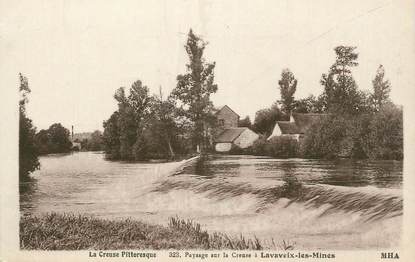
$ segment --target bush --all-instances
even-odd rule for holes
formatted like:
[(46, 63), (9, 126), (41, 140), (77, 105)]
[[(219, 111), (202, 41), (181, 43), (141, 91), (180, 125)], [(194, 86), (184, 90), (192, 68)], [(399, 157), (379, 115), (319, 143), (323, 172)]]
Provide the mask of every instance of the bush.
[(335, 115), (331, 115), (324, 119), (317, 121), (310, 126), (306, 133), (303, 141), (301, 150), (304, 156), (310, 158), (331, 158), (347, 155), (348, 142), (345, 138), (346, 138), (347, 129), (350, 128), (348, 121), (344, 118), (340, 116)]
[(266, 146), (266, 150), (269, 156), (280, 158), (289, 158), (298, 157), (299, 149), (299, 144), (297, 140), (291, 137), (287, 136), (278, 136), (269, 140)]
[(35, 141), (37, 149), (40, 154), (44, 154), (65, 153), (70, 152), (72, 145), (72, 143), (69, 138), (70, 134), (69, 130), (64, 127), (59, 123), (55, 123), (50, 126), (47, 130), (40, 130), (35, 136)]
[(362, 146), (363, 150), (367, 156), (372, 159), (392, 159), (399, 160), (403, 159), (403, 114), (402, 110), (393, 105), (383, 106), (381, 110), (373, 115), (368, 125), (368, 131), (366, 135), (362, 137)]
[(254, 142), (251, 148), (251, 151), (253, 155), (257, 155), (259, 156), (263, 155), (267, 155), (266, 151), (267, 141), (266, 137), (262, 135), (261, 137)]
[(372, 159), (392, 159), (399, 160), (403, 158), (403, 121), (402, 110), (391, 104), (385, 106), (378, 112), (362, 114), (358, 116), (348, 117), (349, 116), (332, 115), (324, 119), (313, 124), (306, 132), (305, 138), (301, 144), (301, 151), (305, 158), (324, 158), (349, 157), (359, 159), (369, 158)]
[(287, 136), (281, 136), (275, 137), (269, 140), (268, 140), (262, 135), (257, 141), (256, 140), (250, 150), (250, 154), (261, 156), (269, 156), (279, 158), (291, 158), (299, 156), (299, 144), (297, 140), (291, 137)]

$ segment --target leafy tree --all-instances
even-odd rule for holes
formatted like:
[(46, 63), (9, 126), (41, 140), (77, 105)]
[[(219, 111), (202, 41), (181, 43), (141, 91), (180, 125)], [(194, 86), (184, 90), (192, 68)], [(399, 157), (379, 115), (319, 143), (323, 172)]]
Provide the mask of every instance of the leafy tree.
[(323, 113), (324, 111), (324, 102), (320, 95), (317, 99), (314, 95), (311, 95), (307, 97), (299, 100), (294, 101), (294, 112), (299, 113)]
[(103, 137), (104, 149), (107, 158), (112, 159), (119, 159), (120, 157), (120, 141), (119, 136), (120, 138), (119, 132), (120, 134), (119, 125), (118, 127), (119, 112), (115, 111), (106, 122), (105, 120), (103, 124), (104, 130)]
[(32, 120), (26, 116), (26, 104), (28, 101), (28, 95), (31, 91), (28, 84), (28, 79), (20, 73), (19, 76), (20, 82), (19, 93), (20, 91), (19, 112), (19, 180), (22, 181), (29, 179), (29, 174), (35, 170), (40, 168), (40, 164), (38, 158), (38, 153), (35, 144), (35, 138), (36, 130), (32, 123)]
[(119, 128), (119, 134), (120, 146), (119, 153), (121, 159), (132, 159), (132, 147), (136, 141), (137, 137), (137, 130), (138, 126), (136, 120), (133, 109), (130, 107), (129, 102), (125, 94), (125, 91), (123, 87), (120, 87), (116, 92), (114, 96), (118, 103), (118, 121), (117, 125)]
[(69, 138), (70, 134), (69, 130), (64, 127), (59, 123), (55, 123), (50, 126), (47, 130), (41, 130), (36, 134), (35, 139), (36, 145), (38, 149), (39, 153), (43, 154), (58, 153), (65, 153), (70, 151), (72, 147), (72, 143)]
[(168, 97), (167, 99), (163, 99), (163, 96), (161, 88), (158, 97), (157, 95), (152, 98), (154, 102), (152, 106), (152, 121), (151, 126), (152, 132), (157, 138), (161, 145), (160, 147), (164, 149), (164, 153), (170, 156), (170, 158), (175, 158), (174, 146), (173, 144), (179, 132), (179, 128), (176, 122), (177, 117), (179, 117), (175, 102), (172, 97)]
[(369, 121), (365, 121), (368, 131), (363, 133), (361, 140), (363, 149), (367, 156), (372, 159), (394, 159), (399, 160), (403, 159), (403, 114), (402, 110), (391, 103), (387, 103), (382, 106), (379, 112), (371, 115), (372, 116)]
[(302, 150), (305, 157), (312, 158), (334, 158), (339, 156), (344, 155), (344, 152), (347, 148), (345, 144), (347, 136), (347, 131), (350, 127), (349, 123), (345, 118), (340, 115), (329, 115), (327, 118), (314, 122), (311, 126), (307, 131), (303, 143)]
[(70, 140), (70, 131), (64, 127), (59, 123), (55, 123), (50, 126), (48, 130), (49, 135), (52, 146), (52, 153), (59, 153), (68, 152), (71, 150), (72, 144)]
[(297, 83), (297, 79), (295, 78), (293, 73), (288, 69), (284, 69), (281, 74), (281, 79), (278, 83), (280, 87), (280, 91), (281, 99), (279, 102), (281, 105), (281, 109), (285, 114), (289, 115), (292, 111), (294, 108), (294, 94), (296, 91)]
[(275, 104), (269, 108), (260, 110), (256, 112), (255, 118), (253, 126), (253, 130), (258, 133), (263, 135), (268, 136), (272, 133), (272, 130), (276, 123), (276, 121), (285, 120), (287, 120), (287, 116), (280, 110), (277, 104)]
[(143, 86), (141, 81), (139, 80), (132, 84), (128, 97), (126, 96), (124, 88), (119, 88), (114, 95), (115, 100), (118, 102), (118, 121), (117, 125), (120, 143), (119, 151), (119, 155), (121, 159), (137, 160), (143, 158), (145, 154), (145, 148), (141, 137), (148, 117), (150, 113), (151, 99), (147, 86)]
[(337, 46), (334, 50), (336, 54), (336, 62), (331, 66), (328, 74), (323, 74), (320, 82), (324, 87), (323, 97), (328, 111), (333, 113), (342, 114), (356, 114), (360, 112), (362, 104), (361, 95), (357, 89), (357, 85), (352, 75), (351, 69), (359, 64), (356, 62), (358, 55), (355, 51), (356, 47), (344, 46)]
[(250, 120), (249, 116), (247, 116), (244, 118), (239, 120), (238, 125), (240, 127), (246, 127), (251, 128), (252, 126), (251, 120)]
[(86, 141), (86, 149), (90, 151), (99, 151), (103, 149), (103, 136), (102, 134), (98, 129), (91, 134), (91, 138), (90, 139)]
[(389, 81), (384, 79), (385, 75), (385, 71), (383, 66), (381, 65), (380, 64), (377, 70), (375, 78), (372, 81), (374, 92), (372, 96), (374, 110), (379, 111), (383, 105), (389, 101), (389, 95), (391, 90), (391, 86)]
[(178, 75), (176, 88), (172, 91), (172, 96), (177, 99), (182, 103), (187, 118), (189, 118), (192, 123), (192, 127), (191, 134), (194, 145), (199, 147), (202, 151), (207, 145), (207, 127), (215, 120), (212, 113), (213, 109), (213, 106), (209, 96), (217, 91), (217, 86), (214, 82), (214, 73), (215, 63), (207, 63), (203, 57), (204, 52), (207, 42), (203, 41), (200, 37), (195, 35), (192, 30), (190, 30), (185, 48), (189, 58), (189, 62), (187, 65), (187, 73), (182, 75)]
[(51, 141), (50, 136), (47, 130), (41, 129), (35, 136), (35, 142), (37, 150), (40, 155), (44, 154), (48, 154), (50, 151), (51, 145)]
[(150, 110), (152, 102), (152, 98), (147, 87), (142, 85), (142, 82), (139, 80), (134, 82), (129, 90), (128, 98), (123, 87), (119, 88), (114, 94), (114, 98), (118, 103), (118, 110), (112, 114), (109, 120), (104, 122), (104, 132), (103, 136), (104, 148), (108, 158), (112, 159), (135, 160), (144, 159), (146, 156), (146, 147), (143, 139), (143, 133), (146, 127), (150, 114)]

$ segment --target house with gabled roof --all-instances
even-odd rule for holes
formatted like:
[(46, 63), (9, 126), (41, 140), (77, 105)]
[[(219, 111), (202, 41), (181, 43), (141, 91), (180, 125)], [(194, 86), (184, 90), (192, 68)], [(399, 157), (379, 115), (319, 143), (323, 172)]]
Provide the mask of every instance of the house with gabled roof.
[(238, 124), (240, 117), (235, 111), (231, 109), (228, 105), (223, 105), (216, 113), (216, 117), (218, 121), (218, 124), (220, 127), (225, 129), (228, 128), (238, 127)]
[(220, 152), (227, 152), (231, 150), (233, 146), (243, 149), (247, 148), (253, 145), (253, 143), (260, 137), (255, 132), (246, 127), (237, 127), (235, 128), (230, 128), (226, 129), (214, 140), (215, 146), (215, 151)]
[(217, 126), (217, 131), (213, 141), (214, 145), (215, 151), (220, 152), (227, 152), (231, 150), (235, 146), (243, 149), (251, 146), (259, 137), (255, 132), (246, 127), (238, 127), (239, 115), (228, 106), (226, 105), (216, 112)]
[(272, 133), (267, 140), (273, 139), (271, 138), (275, 137), (280, 136), (290, 137), (299, 141), (301, 137), (305, 134), (308, 128), (315, 122), (319, 121), (327, 116), (327, 114), (311, 113), (293, 113), (290, 117), (290, 121), (277, 121), (273, 129)]

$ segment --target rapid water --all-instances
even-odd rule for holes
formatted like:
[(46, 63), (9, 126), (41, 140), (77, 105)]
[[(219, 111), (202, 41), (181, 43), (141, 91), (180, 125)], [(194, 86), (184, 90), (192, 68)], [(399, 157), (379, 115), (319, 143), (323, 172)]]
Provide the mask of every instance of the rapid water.
[(352, 161), (348, 160), (330, 161), (296, 159), (284, 160), (247, 156), (220, 156), (203, 159), (183, 166), (183, 163), (130, 163), (106, 161), (101, 153), (81, 152), (67, 155), (54, 155), (41, 158), (41, 170), (34, 172), (34, 181), (25, 185), (26, 190), (21, 194), (21, 209), (22, 213), (41, 214), (47, 212), (72, 212), (113, 219), (129, 217), (159, 224), (167, 224), (168, 217), (175, 216), (196, 221), (209, 231), (219, 231), (235, 236), (242, 234), (249, 238), (258, 237), (267, 248), (281, 248), (282, 240), (294, 245), (296, 249), (359, 249), (392, 247), (399, 245), (402, 214), (402, 162), (392, 161)]

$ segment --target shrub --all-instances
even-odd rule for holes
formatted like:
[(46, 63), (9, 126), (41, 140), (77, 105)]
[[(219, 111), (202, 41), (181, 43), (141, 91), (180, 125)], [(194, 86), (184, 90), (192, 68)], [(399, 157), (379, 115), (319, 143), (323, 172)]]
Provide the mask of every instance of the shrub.
[(365, 158), (376, 159), (394, 159), (399, 160), (403, 158), (403, 121), (402, 110), (392, 104), (383, 106), (378, 112), (362, 114), (358, 116), (348, 117), (349, 116), (332, 115), (324, 119), (313, 124), (306, 132), (305, 138), (301, 144), (301, 151), (304, 156), (310, 158), (324, 158), (347, 157), (361, 159)]
[(298, 157), (299, 149), (299, 144), (297, 140), (291, 137), (285, 136), (278, 136), (269, 140), (266, 146), (266, 150), (269, 156), (280, 158), (289, 158)]
[(348, 121), (344, 118), (340, 116), (336, 115), (330, 115), (330, 116), (321, 120), (317, 121), (310, 126), (305, 135), (305, 137), (302, 143), (302, 148), (301, 150), (304, 156), (310, 158), (333, 158), (339, 156), (344, 156), (347, 154), (348, 144), (349, 141), (345, 140), (346, 136), (347, 130), (350, 126)]
[(362, 137), (362, 147), (367, 156), (372, 159), (394, 159), (399, 160), (403, 159), (403, 114), (402, 110), (393, 105), (383, 106), (381, 110), (373, 115), (368, 124), (368, 131), (366, 135)]
[(299, 144), (297, 140), (291, 137), (285, 136), (281, 136), (275, 137), (269, 140), (268, 140), (262, 135), (257, 141), (256, 140), (250, 150), (251, 154), (255, 155), (268, 156), (279, 158), (290, 158), (299, 156)]
[(266, 151), (267, 144), (267, 140), (265, 136), (262, 135), (254, 142), (251, 148), (251, 151), (253, 155), (268, 155)]

